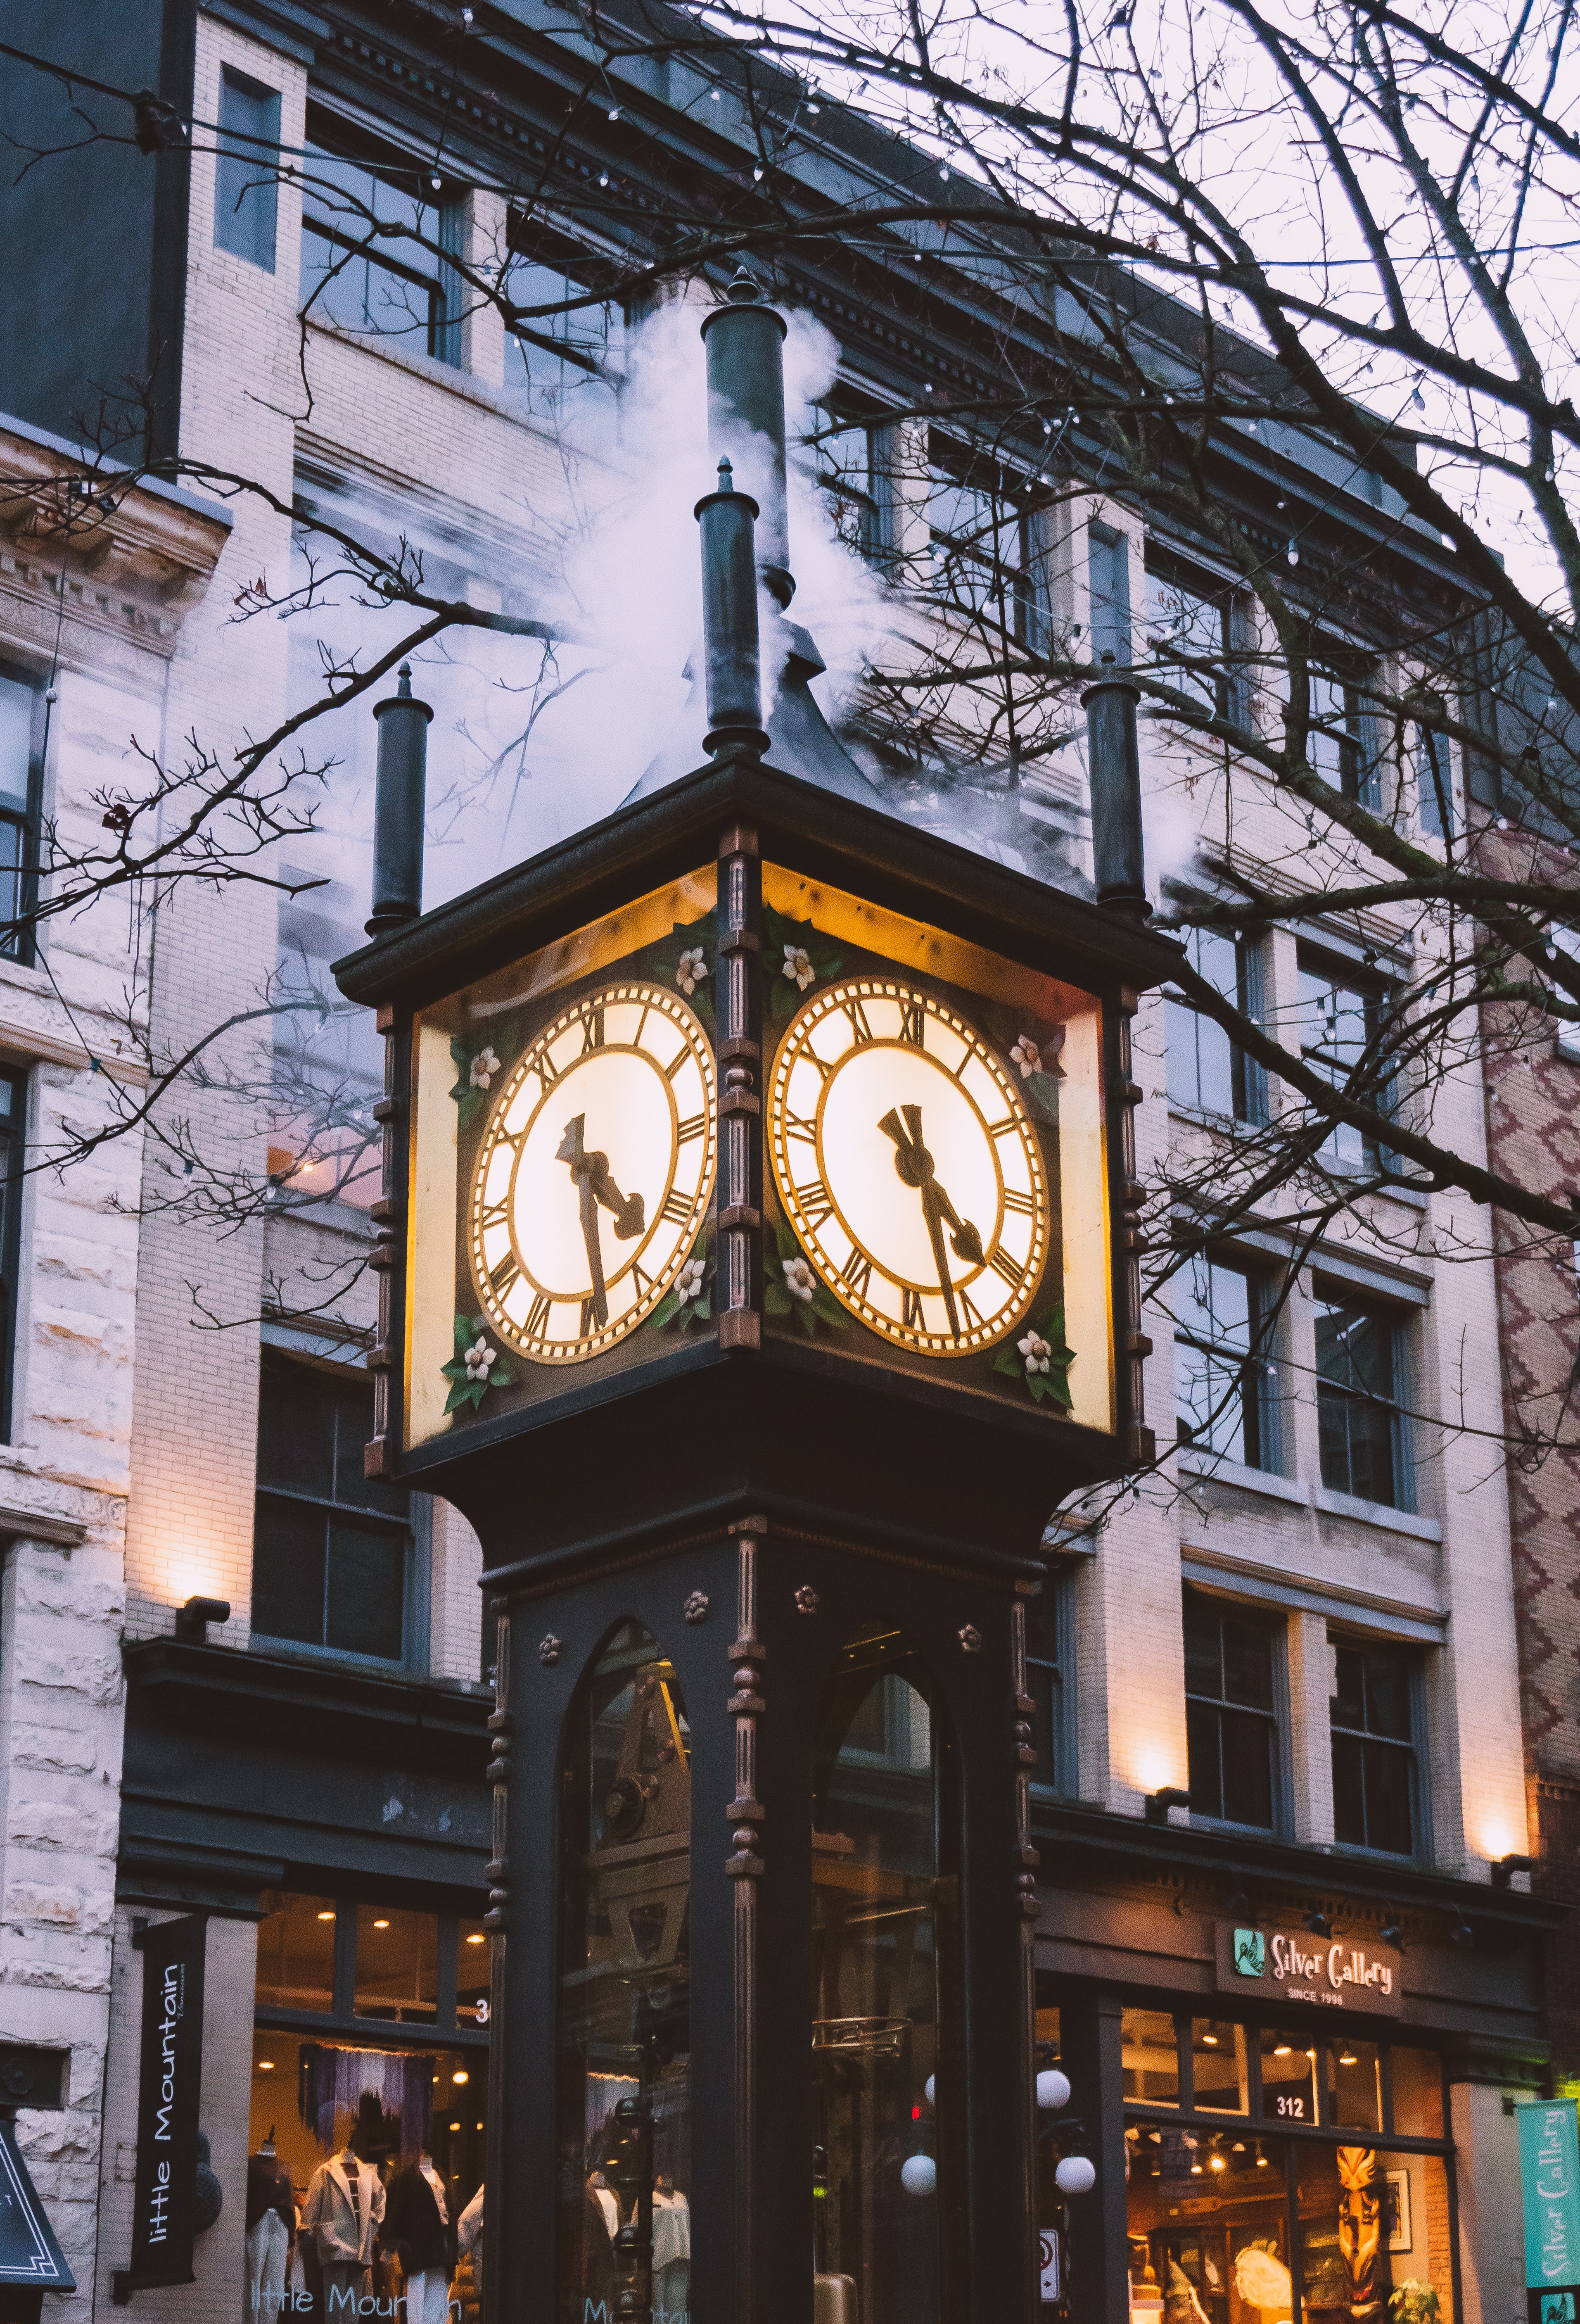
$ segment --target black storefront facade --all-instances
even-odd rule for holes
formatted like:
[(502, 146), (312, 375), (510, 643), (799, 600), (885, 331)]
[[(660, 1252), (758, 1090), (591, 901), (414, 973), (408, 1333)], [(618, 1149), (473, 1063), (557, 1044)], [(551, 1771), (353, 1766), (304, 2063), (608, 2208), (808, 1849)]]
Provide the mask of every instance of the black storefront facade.
[[(333, 2226), (336, 2160), (349, 2146), (361, 2160), (358, 2207), (373, 2264), (355, 2297), (439, 2319), (473, 2290), (457, 2231), (482, 2182), (488, 2102), (489, 1943), (482, 1927), (488, 1838), (486, 1683), (390, 1681), (265, 1653), (161, 1637), (126, 1648), (127, 1714), (116, 1956), (123, 1971), (145, 1921), (195, 1914), (207, 1921), (200, 2121), (222, 2201), (210, 2220), (200, 2205), (188, 2285), (147, 2291), (122, 2278), (113, 2296), (160, 2316), (213, 2308), (258, 2319), (351, 2318), (346, 2292), (321, 2265), (314, 2218)], [(406, 2267), (393, 2264), (403, 2177), (409, 2194), (427, 2159), (443, 2189), (442, 2250), (402, 2237)], [(107, 2204), (104, 2255), (106, 2275), (127, 2265)], [(114, 2123), (117, 2153), (147, 2134), (142, 2119)], [(111, 2040), (136, 2048), (137, 2019), (125, 2012)], [(409, 2278), (433, 2280), (414, 2302)]]
[[(1263, 2319), (1372, 2312), (1402, 2324), (1522, 2311), (1524, 2293), (1510, 2258), (1520, 2250), (1515, 2098), (1544, 2088), (1543, 1942), (1554, 1917), (1540, 1901), (1413, 1869), (1120, 1817), (1044, 1800), (1033, 1823), (1046, 1868), (1036, 1934), (1038, 2060), (1069, 2077), (1067, 2107), (1041, 2114), (1039, 2186), (1047, 2294), (1090, 2324), (1263, 2324)], [(1092, 2192), (1064, 2202), (1052, 2181), (1059, 2157), (1084, 2153), (1097, 2167)]]

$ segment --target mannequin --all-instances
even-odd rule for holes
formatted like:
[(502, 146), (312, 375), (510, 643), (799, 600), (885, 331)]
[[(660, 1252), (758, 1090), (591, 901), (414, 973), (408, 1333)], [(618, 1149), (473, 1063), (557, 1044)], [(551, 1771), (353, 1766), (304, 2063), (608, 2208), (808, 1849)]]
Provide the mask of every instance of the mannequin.
[(248, 2159), (244, 2232), (245, 2270), (248, 2324), (274, 2324), (282, 2309), (289, 2257), (297, 2229), (294, 2195), (289, 2172), (279, 2163), (272, 2126), (256, 2153)]
[(359, 2159), (354, 2144), (350, 2140), (340, 2153), (314, 2171), (301, 2218), (302, 2228), (312, 2228), (324, 2285), (324, 2324), (354, 2324), (356, 2303), (366, 2292), (375, 2233), (385, 2214), (386, 2191), (376, 2170)]
[(406, 2324), (445, 2324), (448, 2305), (448, 2288), (455, 2260), (455, 2236), (452, 2226), (448, 2189), (425, 2145), (416, 2163), (403, 2163), (392, 2173), (387, 2195), (382, 2236), (383, 2246), (399, 2255), (406, 2280)]
[(689, 2205), (685, 2195), (675, 2188), (671, 2173), (662, 2172), (656, 2179), (652, 2201), (653, 2324), (682, 2324), (689, 2305), (689, 2268), (691, 2240)]
[(609, 2237), (612, 2243), (620, 2225), (619, 2205), (613, 2191), (609, 2187), (602, 2171), (599, 2168), (590, 2174), (587, 2181), (588, 2190), (603, 2218)]
[(457, 2242), (460, 2259), (470, 2263), (470, 2302), (463, 2292), (462, 2302), (464, 2316), (470, 2306), (480, 2314), (482, 2301), (483, 2268), (484, 2187), (481, 2183), (475, 2194), (462, 2212), (457, 2224)]

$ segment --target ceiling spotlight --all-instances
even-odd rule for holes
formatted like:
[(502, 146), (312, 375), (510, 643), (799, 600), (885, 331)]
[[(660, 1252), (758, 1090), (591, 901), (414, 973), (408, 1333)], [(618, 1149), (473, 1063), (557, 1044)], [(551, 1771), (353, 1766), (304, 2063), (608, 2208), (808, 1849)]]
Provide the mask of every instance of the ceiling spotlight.
[(1352, 2066), (1357, 2062), (1356, 2055), (1352, 2050), (1346, 2048), (1339, 2054), (1337, 2062), (1342, 2066)]
[(1286, 2042), (1276, 2044), (1273, 2052), (1275, 2057), (1286, 2057), (1291, 2054), (1291, 2045)]
[(1190, 2175), (1202, 2175), (1203, 2166), (1199, 2163), (1193, 2163), (1190, 2166)]
[(453, 2073), (452, 2080), (454, 2084), (457, 2086), (464, 2086), (469, 2082), (469, 2073), (464, 2070), (457, 2070)]
[(387, 1918), (374, 1919), (372, 1925), (376, 1930), (384, 1930), (389, 1928), (390, 1923)]
[(1217, 2046), (1219, 2038), (1216, 2034), (1208, 2033), (1203, 2034), (1202, 2039), (1204, 2046), (1214, 2047)]
[(486, 1941), (484, 1935), (479, 1932), (474, 1932), (468, 1935), (465, 1941), (470, 1945), (480, 1945)]
[(1259, 2168), (1264, 2168), (1269, 2167), (1269, 2158), (1258, 2149), (1255, 2158), (1255, 2165)]
[(258, 2064), (258, 2071), (271, 2071), (275, 2070), (275, 2061), (269, 2060), (259, 2060)]
[(1221, 2172), (1226, 2168), (1226, 2160), (1222, 2154), (1215, 2153), (1209, 2159), (1209, 2168), (1216, 2172)]
[(335, 1916), (333, 1910), (319, 1912), (317, 1916), (317, 1920), (322, 1923), (333, 1921)]

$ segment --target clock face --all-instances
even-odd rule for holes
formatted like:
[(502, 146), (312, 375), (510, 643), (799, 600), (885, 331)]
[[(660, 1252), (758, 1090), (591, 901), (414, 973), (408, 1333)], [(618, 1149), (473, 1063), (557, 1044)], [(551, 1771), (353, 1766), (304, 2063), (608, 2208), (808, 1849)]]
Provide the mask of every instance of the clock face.
[(1008, 1072), (964, 1017), (927, 993), (878, 977), (841, 979), (809, 1001), (793, 1019), (776, 1058), (769, 1095), (769, 1145), (776, 1191), (808, 1259), (831, 1291), (860, 1322), (908, 1350), (940, 1357), (972, 1354), (1001, 1340), (1026, 1316), (1037, 1293), (1050, 1246), (1048, 1178), (1037, 1137)]
[(712, 1198), (716, 1168), (715, 1070), (707, 1034), (677, 992), (642, 982), (620, 982), (591, 994), (564, 1012), (537, 1037), (510, 1072), (483, 1133), (472, 1182), (467, 1231), (471, 1273), (483, 1311), (504, 1342), (534, 1361), (573, 1362), (603, 1352), (639, 1323), (665, 1296), (697, 1240)]

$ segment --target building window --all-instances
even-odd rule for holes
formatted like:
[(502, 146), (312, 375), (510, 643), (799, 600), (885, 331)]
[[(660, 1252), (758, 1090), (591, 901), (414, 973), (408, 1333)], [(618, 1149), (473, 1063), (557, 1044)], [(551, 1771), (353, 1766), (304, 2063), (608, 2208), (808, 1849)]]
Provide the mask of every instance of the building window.
[(1091, 659), (1096, 663), (1110, 653), (1118, 666), (1127, 666), (1132, 660), (1128, 546), (1125, 536), (1097, 522), (1089, 526), (1088, 541)]
[[(1258, 1121), (1264, 1117), (1263, 1076), (1217, 1021), (1197, 1010), (1187, 1000), (1171, 991), (1166, 994), (1166, 1034), (1169, 1097), (1174, 1105), (1234, 1119)], [(1254, 946), (1218, 932), (1192, 927), (1184, 937), (1190, 965), (1243, 1014), (1254, 1019), (1257, 1014)]]
[(372, 1431), (372, 1384), (354, 1375), (307, 1364), (266, 1347), (261, 1388), (252, 1621), (253, 1637), (398, 1666), (407, 1659), (413, 1543), (405, 1489), (363, 1475), (363, 1449)]
[(1071, 1637), (1071, 1575), (1056, 1568), (1047, 1571), (1040, 1595), (1026, 1601), (1028, 1683), (1034, 1708), (1033, 1720), (1037, 1761), (1031, 1778), (1035, 1788), (1073, 1797), (1077, 1791)]
[[(1337, 1091), (1347, 1091), (1358, 1102), (1385, 1115), (1393, 1111), (1394, 1093), (1382, 1052), (1387, 1009), (1378, 991), (1316, 954), (1302, 949), (1299, 956), (1299, 1015), (1301, 1058)], [(1331, 1125), (1319, 1155), (1328, 1169), (1355, 1176), (1379, 1167), (1382, 1150), (1355, 1126), (1338, 1121)]]
[(1455, 837), (1457, 828), (1455, 808), (1449, 747), (1447, 737), (1422, 724), (1416, 727), (1416, 767), (1419, 823), (1423, 835), (1445, 841)]
[(433, 192), (428, 174), (394, 163), (375, 162), (311, 142), (304, 161), (302, 310), (308, 319), (391, 337), (444, 362), (457, 360), (455, 300), (450, 293), (443, 253), (455, 210)]
[(1315, 669), (1309, 672), (1309, 724), (1306, 748), (1309, 763), (1319, 778), (1343, 795), (1376, 812), (1381, 808), (1380, 770), (1362, 689), (1348, 678), (1328, 671)]
[(1184, 1646), (1190, 1814), (1264, 1831), (1272, 1831), (1277, 1821), (1280, 1735), (1276, 1657), (1277, 1631), (1274, 1623), (1188, 1590), (1184, 1600)]
[(216, 244), (272, 273), (275, 266), (277, 212), (277, 172), (280, 162), (280, 94), (226, 67), (222, 68), (214, 236)]
[(504, 287), (517, 308), (550, 309), (522, 320), (507, 340), (507, 383), (525, 393), (531, 416), (568, 437), (612, 436), (618, 402), (617, 377), (623, 336), (623, 310), (611, 300), (571, 307), (565, 302), (584, 299), (590, 287), (585, 280), (565, 270), (554, 257), (519, 252), (511, 259)]
[(20, 1279), (23, 1167), (26, 1129), (27, 1074), (22, 1070), (0, 1069), (0, 1442), (12, 1442), (18, 1298)]
[(381, 1137), (372, 1109), (383, 1093), (383, 1043), (370, 1010), (346, 1002), (335, 985), (329, 964), (363, 941), (353, 895), (344, 883), (287, 867), (287, 877), (316, 877), (317, 885), (280, 903), (274, 1001), (271, 1121), (266, 1163), (276, 1198), (284, 1207), (337, 1201), (365, 1211), (381, 1191)]
[(1033, 642), (1041, 621), (1031, 526), (1008, 484), (988, 462), (973, 459), (963, 448), (934, 440), (928, 514), (931, 539), (932, 590), (944, 611), (997, 630), (1001, 628), (1023, 646)]
[(1238, 1266), (1196, 1251), (1175, 1277), (1175, 1361), (1178, 1442), (1208, 1454), (1261, 1470), (1274, 1467), (1275, 1433), (1267, 1367), (1259, 1351), (1265, 1334), (1263, 1279)]
[(1233, 603), (1226, 595), (1215, 596), (1149, 566), (1146, 574), (1145, 638), (1167, 681), (1210, 715), (1229, 715), (1234, 691), (1229, 663), (1233, 627)]
[(1405, 1507), (1408, 1501), (1401, 1392), (1402, 1351), (1401, 1327), (1389, 1310), (1338, 1292), (1325, 1296), (1319, 1283), (1316, 1321), (1316, 1343), (1321, 1481), (1329, 1489), (1388, 1507)]
[(35, 905), (38, 862), (38, 825), (41, 804), (44, 709), (41, 687), (24, 678), (0, 671), (0, 955), (25, 964), (33, 960), (32, 912)]
[(1417, 1747), (1416, 1743), (1418, 1657), (1408, 1649), (1335, 1637), (1335, 1690), (1330, 1702), (1335, 1836), (1338, 1844), (1408, 1857), (1416, 1852)]
[(868, 562), (878, 563), (891, 545), (885, 512), (892, 499), (892, 490), (886, 490), (883, 470), (886, 431), (824, 410), (813, 448), (820, 484), (841, 541)]

